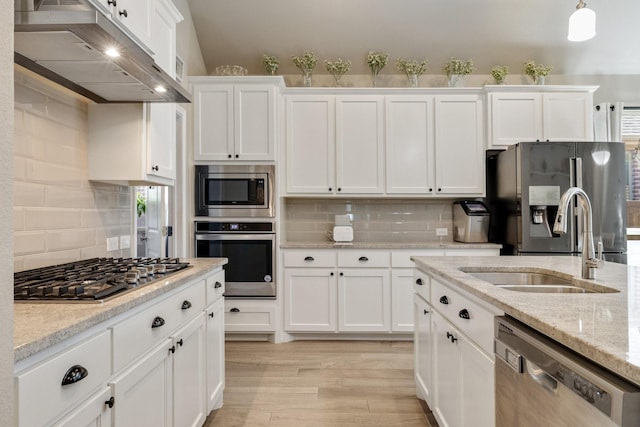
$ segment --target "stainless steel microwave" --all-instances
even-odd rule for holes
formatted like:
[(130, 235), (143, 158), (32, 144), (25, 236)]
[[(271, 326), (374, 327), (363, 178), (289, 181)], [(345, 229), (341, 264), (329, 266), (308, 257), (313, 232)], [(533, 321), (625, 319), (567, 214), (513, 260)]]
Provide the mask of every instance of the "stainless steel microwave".
[(195, 165), (195, 215), (211, 217), (274, 217), (273, 199), (274, 191), (274, 165)]

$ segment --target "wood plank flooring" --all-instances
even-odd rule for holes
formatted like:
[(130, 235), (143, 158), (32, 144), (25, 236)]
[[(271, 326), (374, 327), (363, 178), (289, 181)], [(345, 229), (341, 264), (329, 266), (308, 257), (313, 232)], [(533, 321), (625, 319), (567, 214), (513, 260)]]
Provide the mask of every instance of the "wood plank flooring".
[(415, 395), (415, 385), (413, 377), (413, 342), (361, 341), (298, 341), (280, 344), (264, 342), (250, 342), (226, 341), (226, 385), (224, 393), (224, 406), (210, 415), (205, 422), (205, 427), (266, 426), (272, 427), (369, 426), (438, 427), (429, 410)]

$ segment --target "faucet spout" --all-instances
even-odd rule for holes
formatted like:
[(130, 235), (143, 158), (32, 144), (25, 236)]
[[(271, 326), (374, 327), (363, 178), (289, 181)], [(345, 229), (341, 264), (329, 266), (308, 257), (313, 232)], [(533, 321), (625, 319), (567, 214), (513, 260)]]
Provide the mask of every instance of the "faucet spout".
[(586, 279), (591, 279), (595, 278), (595, 269), (602, 266), (601, 258), (596, 258), (593, 234), (592, 217), (592, 208), (591, 203), (586, 193), (580, 187), (570, 187), (561, 197), (560, 202), (553, 229), (554, 233), (563, 234), (567, 232), (567, 220), (571, 200), (575, 196), (581, 209), (582, 217), (582, 251), (581, 255), (582, 263), (582, 277)]

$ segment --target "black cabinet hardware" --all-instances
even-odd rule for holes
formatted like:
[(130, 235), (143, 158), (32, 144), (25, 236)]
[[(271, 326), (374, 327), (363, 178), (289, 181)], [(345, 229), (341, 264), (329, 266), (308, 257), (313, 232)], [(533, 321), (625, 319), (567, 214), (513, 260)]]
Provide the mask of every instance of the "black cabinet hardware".
[(175, 353), (176, 349), (175, 345), (169, 348), (169, 352), (173, 354)]
[(214, 312), (210, 312), (212, 313), (209, 313), (209, 317), (214, 318), (215, 315)]
[(106, 404), (109, 408), (113, 408), (115, 401), (114, 397), (112, 396), (109, 400), (105, 401), (105, 406)]
[(191, 308), (192, 306), (191, 302), (187, 300), (184, 300), (182, 304), (181, 309), (184, 310)]
[(447, 338), (453, 343), (455, 343), (458, 339), (454, 336), (455, 335), (449, 332), (447, 332)]
[(240, 309), (236, 308), (232, 308), (231, 307), (230, 312), (235, 313), (241, 312), (240, 311)]
[(421, 278), (418, 278), (415, 283), (417, 284), (415, 285), (419, 285), (422, 286), (423, 284), (423, 282)]
[(439, 300), (440, 303), (443, 304), (448, 305), (449, 303), (448, 297), (445, 295), (446, 296), (442, 296)]
[(465, 319), (470, 319), (470, 314), (468, 310), (466, 309), (461, 309), (459, 313), (459, 317)]
[(183, 339), (181, 339), (176, 342), (179, 346), (183, 346)]
[(160, 316), (156, 316), (153, 320), (151, 327), (153, 328), (157, 328), (162, 326), (165, 324), (165, 320), (161, 317)]
[(128, 16), (128, 14), (126, 9), (122, 11), (119, 11), (119, 14), (120, 16), (124, 16), (126, 19)]
[(359, 259), (359, 261), (364, 262), (369, 261), (369, 259), (365, 256), (361, 256)]
[(332, 190), (331, 186), (328, 190), (329, 191), (331, 192)]
[(340, 192), (341, 190), (341, 188), (338, 188), (337, 191)]
[(116, 0), (108, 0), (108, 5), (113, 5), (114, 7), (117, 6)]
[(339, 275), (342, 276), (344, 275), (343, 272), (340, 272)]
[(230, 154), (228, 154), (228, 158), (232, 158), (232, 155)]
[(429, 190), (427, 191), (432, 192), (433, 190), (433, 188), (429, 188)]
[(236, 153), (235, 158), (239, 158), (239, 155), (237, 154)]
[(74, 365), (68, 369), (63, 378), (61, 385), (69, 385), (80, 381), (85, 378), (88, 374), (87, 369), (80, 365)]
[(159, 166), (157, 165), (155, 165), (151, 168), (152, 170), (157, 172), (159, 170)]
[(314, 261), (314, 258), (311, 256), (306, 256), (304, 259), (304, 261)]
[(334, 276), (334, 272), (332, 272), (331, 271), (330, 276)]
[(425, 309), (424, 308), (424, 313), (425, 315), (429, 313), (429, 311)]
[(221, 282), (215, 282), (214, 288), (221, 288), (222, 286)]

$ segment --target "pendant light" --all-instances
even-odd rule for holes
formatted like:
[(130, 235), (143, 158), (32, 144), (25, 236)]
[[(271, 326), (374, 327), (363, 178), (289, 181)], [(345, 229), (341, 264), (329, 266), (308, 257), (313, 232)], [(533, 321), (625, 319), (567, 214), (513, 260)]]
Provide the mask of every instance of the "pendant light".
[(569, 21), (568, 40), (577, 42), (588, 40), (594, 37), (596, 33), (595, 24), (596, 26), (596, 14), (592, 10), (587, 8), (583, 0), (579, 0), (579, 2), (574, 13), (570, 16)]

